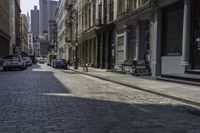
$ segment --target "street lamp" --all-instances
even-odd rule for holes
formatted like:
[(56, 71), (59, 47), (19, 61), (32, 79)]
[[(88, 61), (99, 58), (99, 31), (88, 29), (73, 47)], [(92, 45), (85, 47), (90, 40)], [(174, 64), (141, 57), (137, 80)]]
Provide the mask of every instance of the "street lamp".
[(78, 43), (76, 43), (75, 50), (75, 64), (74, 69), (78, 69)]

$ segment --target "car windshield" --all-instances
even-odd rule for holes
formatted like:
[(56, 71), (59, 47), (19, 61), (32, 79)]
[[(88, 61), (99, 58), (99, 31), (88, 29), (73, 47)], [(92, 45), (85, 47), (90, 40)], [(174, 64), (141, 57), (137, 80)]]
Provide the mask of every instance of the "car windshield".
[(21, 58), (18, 56), (14, 56), (10, 55), (12, 56), (7, 56), (3, 59), (10, 59), (15, 60), (19, 60)]

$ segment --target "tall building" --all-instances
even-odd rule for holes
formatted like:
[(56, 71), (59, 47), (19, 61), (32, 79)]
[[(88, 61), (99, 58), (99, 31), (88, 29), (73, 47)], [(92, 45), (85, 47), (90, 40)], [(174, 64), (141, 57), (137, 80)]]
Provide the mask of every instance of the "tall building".
[(27, 17), (29, 28), (28, 27), (28, 32), (31, 32), (31, 15), (30, 17), (29, 12), (27, 12)]
[(48, 0), (40, 0), (39, 3), (40, 8), (39, 21), (39, 29), (40, 29), (39, 31), (40, 35), (43, 35), (43, 33), (48, 33), (48, 25), (49, 21), (55, 21), (56, 19), (55, 15), (58, 3), (58, 1)]
[(38, 38), (39, 34), (39, 9), (38, 11), (37, 6), (34, 6), (34, 10), (31, 10), (31, 32), (33, 33), (33, 37), (36, 38)]
[(9, 54), (9, 47), (10, 43), (9, 45), (10, 37), (10, 24), (9, 26), (10, 21), (9, 18), (10, 14), (10, 10), (8, 10), (9, 8), (10, 1), (6, 0), (0, 0), (0, 58), (8, 54)]

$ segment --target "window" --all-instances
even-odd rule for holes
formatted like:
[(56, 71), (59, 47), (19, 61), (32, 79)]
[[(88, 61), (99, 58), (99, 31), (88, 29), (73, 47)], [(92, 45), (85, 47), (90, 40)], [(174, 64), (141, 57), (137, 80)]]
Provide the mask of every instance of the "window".
[(98, 16), (99, 20), (99, 25), (102, 24), (102, 3), (100, 3), (99, 6)]
[(113, 14), (114, 10), (114, 0), (110, 0), (110, 13), (109, 11), (110, 15), (109, 13), (110, 18), (110, 22), (113, 21), (114, 13)]
[(164, 23), (163, 26), (164, 31), (163, 36), (163, 45), (164, 43), (163, 50), (163, 54), (169, 56), (174, 56), (181, 55), (182, 53), (182, 42), (183, 24), (183, 5), (180, 3), (178, 3), (164, 9), (163, 20)]
[(107, 24), (107, 0), (104, 0), (104, 24)]
[(125, 12), (125, 0), (119, 0), (118, 3), (118, 16), (120, 16), (124, 14)]
[(89, 27), (91, 27), (91, 4), (88, 6), (89, 10), (88, 8), (89, 12), (88, 10), (88, 15), (89, 19), (88, 17), (89, 23)]
[(124, 38), (125, 40), (124, 34), (123, 36), (119, 36), (117, 39), (117, 60), (124, 60), (124, 56), (125, 52), (124, 47)]
[(94, 0), (93, 3), (93, 24), (95, 24), (96, 16), (96, 0)]
[(133, 8), (133, 4), (135, 0), (127, 0), (127, 11), (131, 11)]

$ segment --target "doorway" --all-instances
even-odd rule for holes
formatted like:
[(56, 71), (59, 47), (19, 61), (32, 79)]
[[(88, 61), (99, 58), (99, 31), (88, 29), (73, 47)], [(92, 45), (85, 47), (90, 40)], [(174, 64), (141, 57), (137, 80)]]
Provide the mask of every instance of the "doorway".
[(200, 2), (199, 0), (195, 0), (195, 4), (193, 5), (195, 5), (194, 18), (194, 34), (195, 36), (194, 38), (193, 55), (194, 53), (193, 58), (193, 69), (200, 69)]

